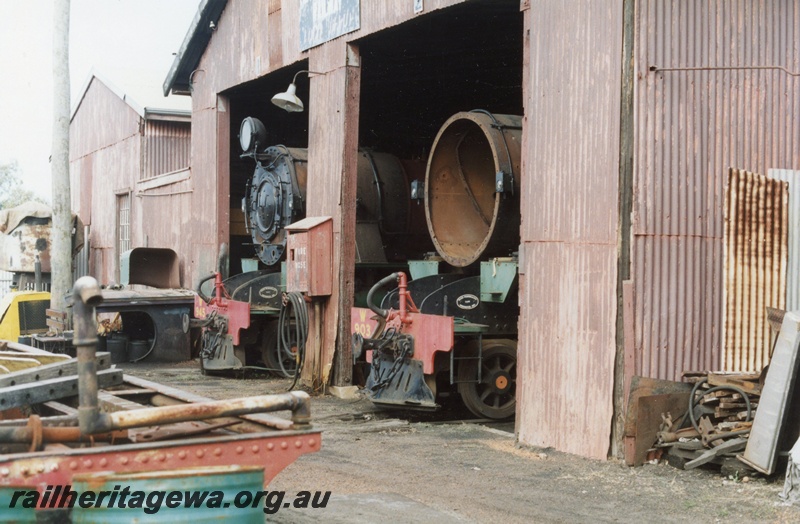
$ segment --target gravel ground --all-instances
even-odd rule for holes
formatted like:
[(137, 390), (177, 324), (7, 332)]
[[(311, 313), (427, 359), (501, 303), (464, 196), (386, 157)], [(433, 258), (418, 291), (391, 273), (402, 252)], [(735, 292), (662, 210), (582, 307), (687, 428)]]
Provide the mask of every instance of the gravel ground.
[[(269, 488), (293, 493), (304, 490), (333, 492), (328, 508), (277, 512), (271, 519), (278, 522), (381, 522), (584, 522), (728, 522), (800, 522), (800, 508), (781, 505), (778, 496), (783, 486), (782, 474), (771, 480), (756, 477), (748, 482), (725, 478), (713, 470), (680, 471), (662, 463), (632, 469), (617, 461), (594, 461), (550, 450), (517, 446), (513, 433), (513, 423), (487, 424), (459, 421), (469, 416), (457, 410), (425, 415), (378, 411), (363, 397), (350, 401), (323, 395), (312, 399), (313, 424), (324, 431), (321, 451), (303, 456), (275, 478)], [(244, 379), (203, 376), (196, 362), (180, 364), (122, 366), (127, 373), (217, 399), (286, 391), (291, 381), (260, 376)]]

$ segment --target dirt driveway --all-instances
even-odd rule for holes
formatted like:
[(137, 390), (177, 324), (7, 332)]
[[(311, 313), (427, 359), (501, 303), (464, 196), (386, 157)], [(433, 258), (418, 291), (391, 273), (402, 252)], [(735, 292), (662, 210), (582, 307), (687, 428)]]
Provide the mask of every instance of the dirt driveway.
[[(630, 468), (616, 461), (594, 461), (545, 449), (522, 448), (515, 445), (512, 423), (488, 425), (441, 419), (469, 417), (457, 412), (435, 416), (377, 411), (364, 399), (344, 401), (329, 396), (313, 398), (312, 411), (315, 426), (323, 429), (323, 444), (320, 452), (302, 457), (277, 476), (269, 488), (293, 493), (300, 491), (332, 491), (330, 501), (326, 509), (282, 510), (270, 518), (277, 522), (593, 522), (800, 522), (800, 508), (780, 505), (778, 495), (783, 487), (782, 474), (774, 480), (754, 479), (748, 482), (726, 479), (711, 470), (680, 471), (664, 464)], [(202, 376), (196, 363), (163, 366), (124, 365), (125, 372), (217, 399), (285, 391), (290, 381), (264, 378), (237, 379)]]

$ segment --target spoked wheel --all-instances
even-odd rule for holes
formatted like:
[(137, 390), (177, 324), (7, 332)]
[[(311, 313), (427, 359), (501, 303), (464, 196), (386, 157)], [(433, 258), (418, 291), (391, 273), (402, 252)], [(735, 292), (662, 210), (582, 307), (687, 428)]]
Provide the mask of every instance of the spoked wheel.
[(286, 378), (290, 378), (294, 377), (297, 365), (295, 355), (297, 348), (293, 335), (292, 342), (291, 353), (281, 349), (279, 343), (279, 327), (277, 322), (270, 322), (264, 329), (262, 336), (262, 343), (261, 347), (262, 359), (267, 367), (275, 374), (280, 377)]
[[(481, 381), (476, 383), (478, 375), (478, 359), (462, 359), (458, 372), (458, 390), (466, 407), (477, 416), (494, 419), (504, 419), (515, 415), (516, 399), (516, 364), (517, 342), (509, 339), (494, 339), (483, 341), (482, 358), (480, 362), (481, 370)], [(463, 356), (477, 356), (477, 343), (469, 345)]]

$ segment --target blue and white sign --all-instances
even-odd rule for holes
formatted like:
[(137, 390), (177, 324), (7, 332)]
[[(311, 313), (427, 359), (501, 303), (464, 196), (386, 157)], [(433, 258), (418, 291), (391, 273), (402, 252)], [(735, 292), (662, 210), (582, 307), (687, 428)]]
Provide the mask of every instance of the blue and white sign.
[(305, 50), (321, 44), (360, 28), (360, 0), (301, 0), (300, 7), (300, 49)]

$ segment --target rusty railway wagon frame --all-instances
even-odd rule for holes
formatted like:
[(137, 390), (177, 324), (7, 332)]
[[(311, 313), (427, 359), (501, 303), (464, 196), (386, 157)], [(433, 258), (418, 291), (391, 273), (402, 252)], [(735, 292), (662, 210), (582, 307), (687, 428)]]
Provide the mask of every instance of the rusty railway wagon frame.
[[(216, 401), (135, 377), (117, 377), (110, 387), (123, 389), (99, 391), (98, 363), (95, 309), (103, 300), (97, 281), (91, 277), (82, 277), (75, 282), (72, 293), (77, 373), (77, 407), (39, 398), (29, 401), (57, 414), (53, 416), (0, 421), (0, 449), (11, 452), (0, 456), (0, 487), (27, 488), (44, 493), (48, 486), (71, 484), (74, 475), (99, 472), (130, 473), (183, 469), (199, 466), (229, 466), (242, 464), (263, 466), (265, 486), (280, 471), (302, 454), (319, 450), (321, 434), (310, 427), (310, 397), (303, 391)], [(291, 420), (279, 418), (266, 413), (291, 409)], [(131, 396), (147, 395), (149, 406), (123, 398)], [(38, 373), (34, 370), (34, 380), (53, 393), (56, 387), (39, 380)], [(68, 447), (65, 443), (81, 443), (90, 447)], [(44, 502), (36, 502), (40, 509), (52, 509)], [(133, 443), (117, 444), (121, 438)], [(50, 398), (63, 398), (64, 394), (59, 393)], [(22, 406), (18, 397), (13, 405)]]
[[(263, 467), (265, 486), (282, 470), (302, 455), (318, 451), (321, 444), (321, 433), (308, 425), (296, 424), (290, 420), (262, 413), (224, 418), (225, 424), (210, 425), (206, 429), (218, 433), (201, 437), (118, 444), (105, 444), (84, 448), (66, 448), (60, 445), (55, 449), (0, 454), (0, 486), (34, 490), (44, 493), (47, 486), (71, 484), (73, 477), (80, 474), (104, 472), (130, 473), (171, 470), (205, 466), (228, 466), (245, 464)], [(149, 407), (124, 398), (130, 396), (161, 396), (163, 403), (198, 404), (208, 399), (174, 388), (126, 375), (120, 397), (112, 391), (106, 391), (100, 400), (107, 408), (132, 410)], [(40, 442), (48, 430), (78, 430), (78, 427), (44, 426), (30, 423), (14, 429), (32, 429), (32, 442)], [(3, 421), (1, 428), (15, 421)]]

